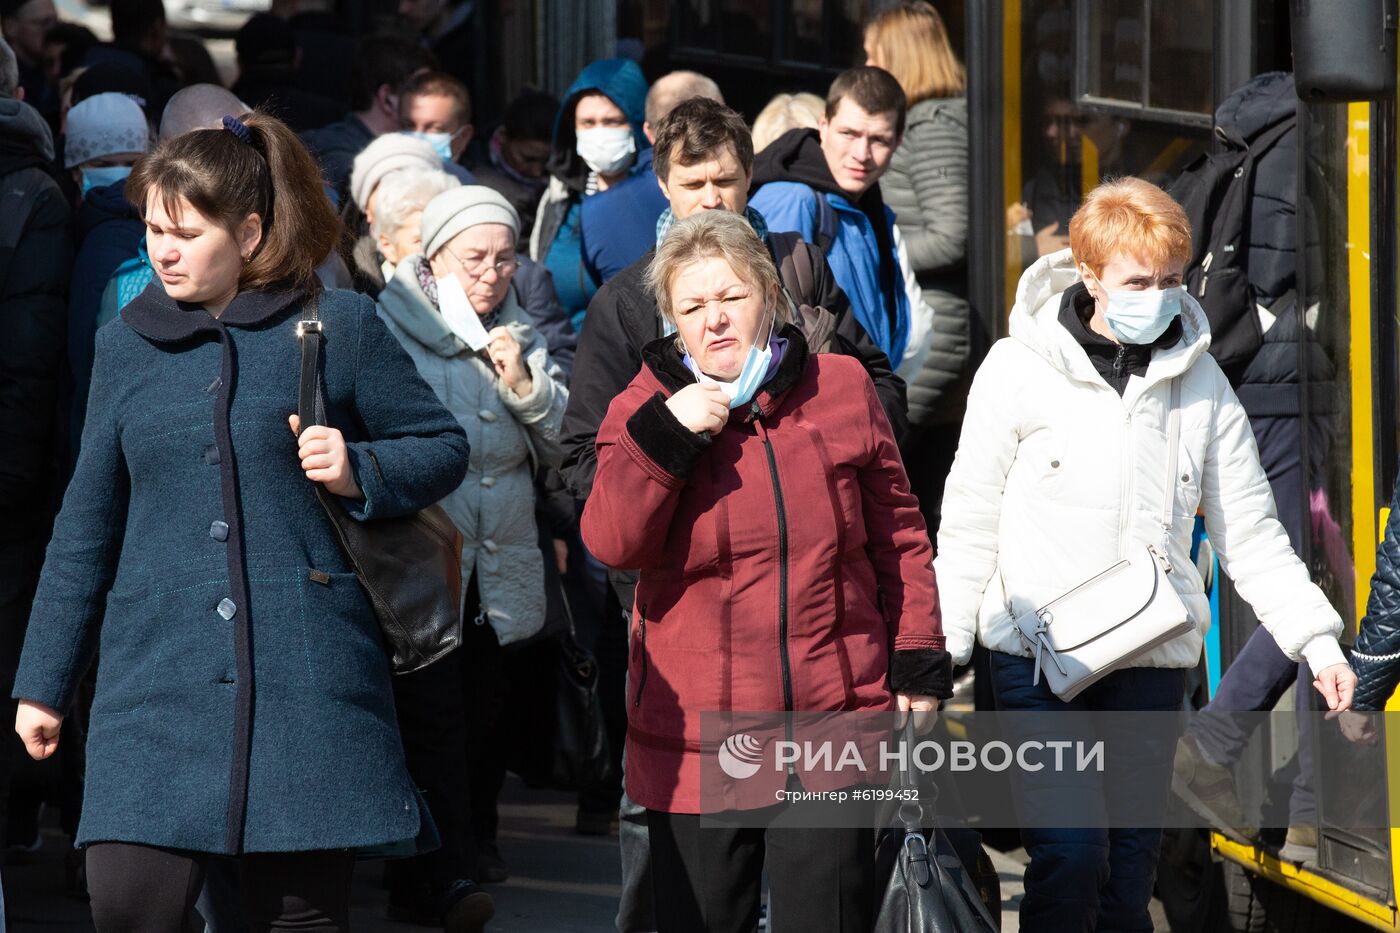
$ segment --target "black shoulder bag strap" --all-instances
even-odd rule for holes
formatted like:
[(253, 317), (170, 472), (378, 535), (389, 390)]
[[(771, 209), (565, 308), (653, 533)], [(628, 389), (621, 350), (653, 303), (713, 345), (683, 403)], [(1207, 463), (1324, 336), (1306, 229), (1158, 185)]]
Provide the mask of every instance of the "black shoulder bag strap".
[(310, 315), (297, 323), (296, 333), (301, 343), (301, 361), (299, 381), (298, 410), (301, 431), (305, 431), (308, 427), (325, 424), (325, 409), (320, 384), (321, 360), (321, 346), (324, 336), (322, 323), (319, 319), (316, 299), (313, 295), (306, 304)]

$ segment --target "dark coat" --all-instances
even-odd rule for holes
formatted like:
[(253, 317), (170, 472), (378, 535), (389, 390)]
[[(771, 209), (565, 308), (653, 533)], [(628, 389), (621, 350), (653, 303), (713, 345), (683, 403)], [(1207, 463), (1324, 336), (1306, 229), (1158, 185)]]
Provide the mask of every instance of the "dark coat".
[[(55, 155), (49, 129), (38, 112), (20, 101), (0, 98), (0, 248), (0, 378), (0, 540), (0, 544), (43, 538), (54, 501), (54, 462), (65, 328), (65, 301), (71, 270), (70, 210), (57, 183), (45, 170)], [(11, 567), (0, 567), (0, 581), (8, 579)], [(7, 587), (0, 582), (0, 597)]]
[(941, 630), (931, 544), (874, 387), (857, 361), (830, 354), (809, 354), (800, 331), (789, 325), (780, 333), (788, 342), (776, 372), (750, 405), (731, 412), (726, 426), (714, 437), (692, 433), (672, 415), (664, 400), (695, 380), (670, 338), (652, 342), (644, 350), (645, 367), (611, 406), (598, 434), (598, 473), (582, 517), (583, 542), (600, 561), (613, 568), (639, 568), (629, 666), (627, 792), (640, 806), (669, 812), (700, 813), (701, 710), (881, 711), (894, 708), (893, 691), (951, 696), (951, 667)]
[(1388, 700), (1400, 682), (1400, 484), (1394, 491), (1383, 539), (1377, 551), (1377, 561), (1365, 614), (1359, 625), (1357, 638), (1348, 661), (1359, 679), (1352, 707), (1359, 711), (1379, 711), (1385, 709)]
[[(1296, 285), (1297, 129), (1282, 135), (1255, 163), (1246, 231), (1248, 238), (1248, 276), (1260, 303), (1267, 307)], [(1293, 75), (1282, 71), (1258, 75), (1227, 97), (1216, 110), (1215, 125), (1234, 139), (1252, 142), (1281, 122), (1295, 118), (1297, 100)]]
[(550, 271), (542, 264), (531, 261), (528, 257), (520, 255), (513, 282), (521, 306), (529, 316), (534, 327), (545, 338), (550, 360), (560, 367), (567, 382), (571, 375), (578, 344), (578, 335), (557, 296)]
[(324, 127), (344, 117), (347, 108), (340, 102), (303, 89), (296, 84), (300, 80), (289, 72), (284, 74), (274, 71), (267, 74), (245, 72), (229, 90), (250, 106), (263, 109), (279, 117), (295, 132), (301, 133)]
[(355, 157), (375, 139), (375, 134), (352, 112), (342, 119), (319, 128), (300, 133), (302, 140), (318, 162), (324, 180), (335, 192), (341, 204), (349, 203), (348, 187)]
[(68, 311), (68, 357), (73, 377), (73, 393), (71, 403), (72, 432), (75, 436), (83, 424), (94, 351), (94, 343), (103, 292), (116, 269), (124, 262), (137, 256), (144, 237), (144, 225), (138, 212), (125, 198), (123, 181), (88, 191), (78, 210), (75, 224), (77, 249), (69, 292)]
[[(653, 249), (604, 285), (591, 302), (579, 339), (576, 372), (562, 428), (563, 461), (560, 470), (570, 491), (579, 499), (588, 498), (597, 466), (595, 443), (598, 429), (613, 399), (622, 392), (642, 367), (642, 349), (663, 335), (660, 313), (642, 281), (654, 254)], [(813, 294), (819, 305), (832, 313), (838, 320), (831, 350), (858, 358), (869, 373), (896, 438), (902, 437), (907, 426), (904, 383), (892, 372), (888, 360), (861, 327), (829, 268), (823, 260), (815, 270)], [(769, 234), (770, 254), (776, 237), (792, 237), (792, 234)]]
[[(244, 292), (217, 318), (176, 302), (153, 284), (99, 332), (83, 448), (48, 553), (13, 694), (66, 711), (99, 643), (101, 659), (87, 748), (86, 790), (77, 842), (122, 841), (219, 853), (355, 848), (412, 840), (419, 830), (419, 813), (397, 730), (387, 662), (376, 618), (300, 465), (288, 418), (297, 405), (299, 346), (294, 331), (304, 307), (292, 293)], [(344, 432), (364, 502), (344, 503), (355, 520), (404, 515), (438, 501), (463, 480), (469, 455), (465, 436), (362, 295), (330, 291), (318, 299), (326, 334), (323, 387), (330, 423)]]

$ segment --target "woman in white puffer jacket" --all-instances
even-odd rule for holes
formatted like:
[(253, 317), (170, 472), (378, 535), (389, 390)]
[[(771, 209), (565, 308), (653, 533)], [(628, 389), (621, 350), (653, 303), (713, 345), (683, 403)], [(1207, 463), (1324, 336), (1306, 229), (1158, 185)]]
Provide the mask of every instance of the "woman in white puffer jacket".
[[(1190, 227), (1183, 211), (1164, 191), (1136, 178), (1124, 178), (1091, 191), (1070, 225), (1071, 249), (1044, 257), (1024, 272), (1010, 319), (1010, 336), (993, 346), (972, 385), (957, 456), (946, 484), (936, 561), (943, 627), (954, 663), (967, 662), (976, 637), (989, 650), (997, 707), (1012, 710), (1169, 710), (1181, 708), (1185, 671), (1198, 665), (1210, 615), (1202, 580), (1189, 556), (1194, 518), (1199, 510), (1226, 573), (1289, 658), (1307, 660), (1331, 709), (1349, 707), (1355, 680), (1336, 641), (1343, 623), (1293, 551), (1280, 522), (1245, 412), (1208, 350), (1210, 335), (1204, 311), (1180, 286), (1190, 251)], [(1186, 606), (1191, 628), (1110, 673), (1068, 702), (1059, 699), (1035, 670), (1034, 652), (1012, 623), (1116, 562), (1162, 541), (1172, 381), (1180, 377), (1180, 435), (1168, 551), (1170, 580)], [(1024, 930), (1086, 929), (1152, 930), (1148, 913), (1161, 830), (1024, 829), (1023, 838), (1031, 861), (1020, 918)], [(1167, 763), (1143, 772), (1166, 794), (1171, 747), (1161, 749)]]

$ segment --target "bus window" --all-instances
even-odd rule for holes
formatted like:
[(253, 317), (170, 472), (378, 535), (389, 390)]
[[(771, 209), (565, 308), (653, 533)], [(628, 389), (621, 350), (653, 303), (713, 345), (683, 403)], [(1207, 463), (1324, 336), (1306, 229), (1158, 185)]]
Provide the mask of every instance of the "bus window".
[[(1015, 295), (1015, 277), (1037, 257), (1068, 247), (1068, 222), (1086, 192), (1108, 177), (1133, 174), (1162, 185), (1170, 182), (1191, 159), (1209, 147), (1212, 35), (1208, 25), (1188, 40), (1175, 38), (1180, 30), (1163, 26), (1164, 41), (1152, 40), (1153, 52), (1164, 56), (1161, 64), (1145, 61), (1140, 39), (1128, 34), (1140, 25), (1147, 5), (1139, 0), (1094, 4), (1073, 0), (1025, 0), (1020, 5), (1019, 56), (1009, 42), (1007, 68), (1020, 68), (1019, 80), (1007, 82), (1005, 103), (1008, 123), (1005, 175), (1007, 250), (1007, 305)], [(1088, 53), (1076, 58), (1075, 30), (1090, 27), (1097, 38), (1097, 59)], [(1209, 23), (1217, 0), (1186, 0)], [(1153, 23), (1166, 17), (1167, 4), (1151, 3)], [(1088, 75), (1095, 75), (1094, 93), (1087, 92)], [(1142, 75), (1155, 73), (1161, 78), (1143, 82)], [(1191, 101), (1197, 112), (1178, 110)], [(1176, 74), (1189, 68), (1193, 76)], [(1148, 106), (1157, 98), (1159, 109)]]
[(1077, 16), (1085, 49), (1077, 73), (1076, 96), (1082, 100), (1093, 100), (1128, 113), (1207, 125), (1212, 112), (1212, 77), (1214, 1), (1205, 0), (1106, 0), (1106, 2), (1078, 3)]

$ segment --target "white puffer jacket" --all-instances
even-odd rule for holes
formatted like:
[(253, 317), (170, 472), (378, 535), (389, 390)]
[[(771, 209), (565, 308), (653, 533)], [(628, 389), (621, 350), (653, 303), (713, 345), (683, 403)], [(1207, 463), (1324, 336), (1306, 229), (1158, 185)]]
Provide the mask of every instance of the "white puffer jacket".
[(1132, 376), (1122, 398), (1101, 378), (1081, 346), (1058, 321), (1063, 292), (1080, 279), (1068, 249), (1039, 259), (1022, 276), (1010, 320), (1010, 336), (996, 343), (977, 372), (971, 391), (956, 459), (947, 482), (935, 561), (946, 644), (956, 663), (967, 661), (977, 636), (988, 649), (1030, 657), (1012, 622), (1013, 615), (1033, 610), (1143, 545), (1161, 542), (1171, 379), (1182, 375), (1181, 429), (1170, 558), (1174, 583), (1196, 628), (1136, 659), (1133, 666), (1186, 668), (1196, 666), (1211, 619), (1203, 582), (1190, 557), (1193, 520), (1199, 509), (1225, 572), (1290, 659), (1305, 658), (1314, 671), (1345, 660), (1336, 640), (1343, 623), (1291, 548), (1280, 522), (1245, 411), (1208, 350), (1210, 336), (1204, 312), (1189, 295), (1182, 300), (1183, 340), (1154, 354), (1145, 377)]

